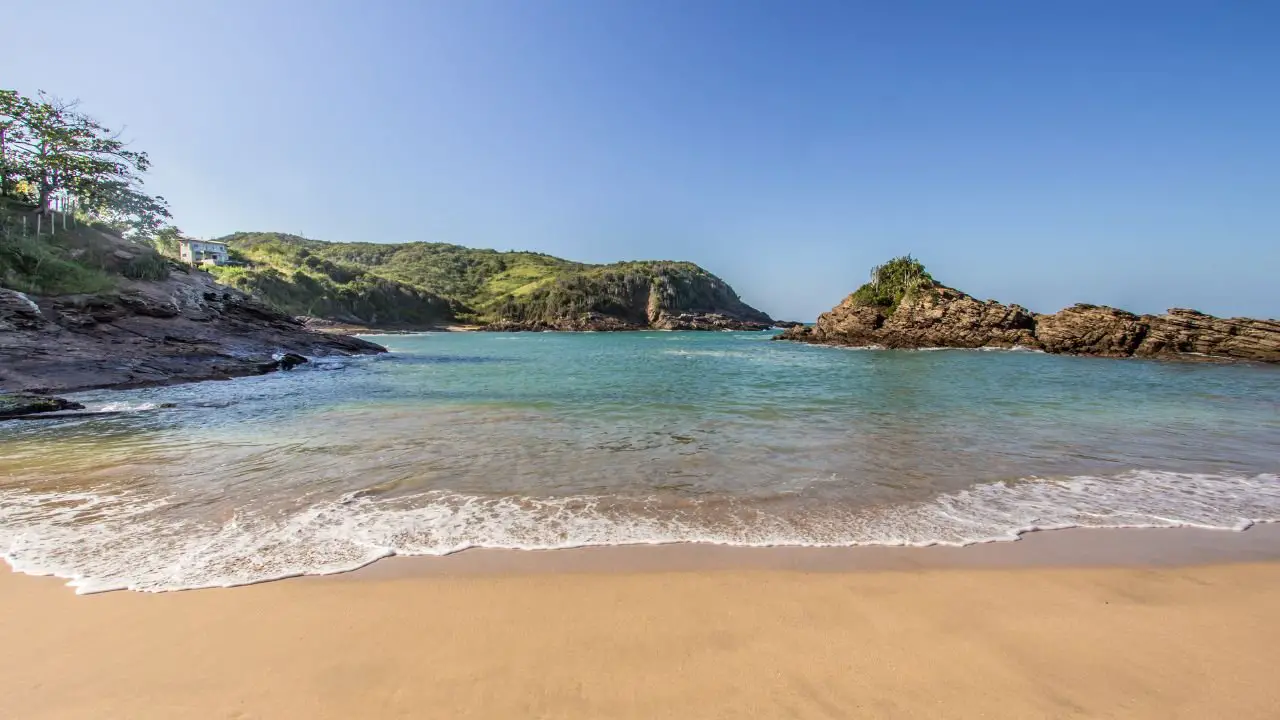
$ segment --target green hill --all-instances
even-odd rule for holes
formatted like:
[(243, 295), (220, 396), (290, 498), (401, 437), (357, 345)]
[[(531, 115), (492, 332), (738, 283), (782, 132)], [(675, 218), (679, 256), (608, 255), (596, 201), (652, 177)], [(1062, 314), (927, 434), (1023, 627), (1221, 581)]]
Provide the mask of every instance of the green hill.
[(623, 329), (693, 325), (771, 324), (768, 316), (744, 304), (724, 281), (691, 263), (659, 261), (590, 265), (530, 252), (503, 252), (438, 243), (332, 243), (276, 233), (239, 233), (222, 238), (244, 266), (215, 269), (220, 281), (252, 293), (287, 312), (376, 326), (411, 326), (457, 321), (499, 325), (512, 328)]

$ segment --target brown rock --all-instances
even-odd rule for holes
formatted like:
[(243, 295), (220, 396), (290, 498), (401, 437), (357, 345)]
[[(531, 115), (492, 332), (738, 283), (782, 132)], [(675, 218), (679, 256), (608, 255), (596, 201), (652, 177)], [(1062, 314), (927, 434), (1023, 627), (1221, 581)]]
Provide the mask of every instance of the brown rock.
[(371, 354), (386, 351), (380, 346), (352, 337), (319, 333), (239, 292), (218, 285), (203, 272), (155, 281), (122, 281), (119, 293), (92, 296), (30, 297), (0, 287), (0, 393), (28, 390), (63, 391), (103, 387), (155, 385), (257, 374), (281, 367), (273, 355), (291, 353), (300, 356)]
[(1038, 315), (1035, 319), (1035, 335), (1046, 352), (1122, 357), (1132, 355), (1147, 335), (1148, 325), (1140, 317), (1128, 312), (1109, 307), (1078, 304), (1052, 315)]
[(1143, 316), (1149, 327), (1146, 336), (1133, 354), (1141, 356), (1200, 355), (1212, 357), (1223, 357), (1274, 363), (1280, 361), (1280, 321), (1239, 318), (1222, 319), (1193, 310), (1176, 308), (1161, 316)]
[(1172, 309), (1165, 316), (1138, 315), (1111, 307), (1078, 304), (1051, 315), (1036, 315), (1019, 306), (979, 300), (952, 288), (936, 285), (909, 293), (894, 310), (859, 303), (853, 294), (819, 318), (816, 326), (788, 328), (779, 338), (809, 343), (897, 348), (948, 347), (962, 348), (1019, 346), (1042, 349), (1047, 352), (1111, 357), (1220, 358), (1280, 363), (1280, 321), (1239, 318), (1223, 319), (1188, 309)]
[(1034, 334), (1034, 317), (1026, 309), (1016, 305), (1007, 306), (993, 301), (980, 301), (962, 292), (941, 285), (920, 290), (906, 297), (892, 313), (886, 308), (860, 304), (851, 294), (839, 306), (820, 316), (816, 326), (789, 328), (781, 337), (800, 341), (852, 346), (879, 346), (891, 348), (954, 347), (960, 348), (1029, 346), (1038, 347)]

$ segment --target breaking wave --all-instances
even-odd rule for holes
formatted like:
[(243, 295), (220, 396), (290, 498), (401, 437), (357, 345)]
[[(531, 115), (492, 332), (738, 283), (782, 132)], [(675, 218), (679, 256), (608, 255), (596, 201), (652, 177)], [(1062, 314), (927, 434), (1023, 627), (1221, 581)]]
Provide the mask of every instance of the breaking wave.
[(442, 555), (477, 547), (541, 550), (587, 546), (680, 543), (710, 543), (741, 546), (955, 546), (1015, 540), (1025, 532), (1078, 527), (1117, 528), (1193, 527), (1240, 531), (1257, 522), (1280, 521), (1280, 476), (1175, 473), (1142, 470), (1111, 477), (1084, 476), (984, 484), (922, 502), (861, 508), (829, 507), (792, 512), (760, 502), (573, 496), (554, 498), (495, 497), (439, 491), (384, 498), (368, 492), (350, 493), (287, 512), (243, 506), (220, 521), (181, 519), (170, 511), (178, 500), (106, 489), (61, 493), (13, 489), (0, 490), (0, 551), (15, 571), (66, 578), (79, 594), (122, 589), (156, 592), (241, 585), (294, 576), (345, 572), (390, 555)]

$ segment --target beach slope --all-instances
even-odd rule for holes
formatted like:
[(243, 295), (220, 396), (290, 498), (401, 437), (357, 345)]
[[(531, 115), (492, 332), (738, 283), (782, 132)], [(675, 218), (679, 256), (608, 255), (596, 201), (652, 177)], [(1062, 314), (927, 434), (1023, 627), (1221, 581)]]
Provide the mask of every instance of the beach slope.
[(809, 573), (753, 569), (706, 572), (617, 572), (304, 579), (233, 589), (149, 595), (128, 593), (76, 597), (59, 580), (0, 573), (0, 716), (19, 718), (682, 718), (1254, 718), (1273, 717), (1280, 700), (1274, 669), (1280, 662), (1280, 563), (1174, 568), (1033, 569), (1021, 568)]

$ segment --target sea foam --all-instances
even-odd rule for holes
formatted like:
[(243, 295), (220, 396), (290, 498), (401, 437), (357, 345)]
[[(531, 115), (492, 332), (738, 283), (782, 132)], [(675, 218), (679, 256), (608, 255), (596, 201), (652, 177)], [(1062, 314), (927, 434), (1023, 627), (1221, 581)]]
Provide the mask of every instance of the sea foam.
[(1280, 521), (1280, 476), (1177, 473), (1141, 470), (1110, 477), (1086, 476), (990, 483), (916, 503), (787, 513), (740, 501), (691, 501), (675, 509), (656, 500), (579, 496), (554, 498), (486, 497), (439, 491), (389, 499), (354, 492), (288, 513), (241, 508), (219, 522), (179, 519), (172, 511), (173, 499), (137, 496), (104, 489), (69, 493), (0, 489), (0, 551), (15, 571), (66, 578), (79, 594), (124, 589), (155, 592), (241, 585), (300, 575), (328, 574), (352, 570), (389, 555), (443, 555), (474, 547), (542, 550), (588, 546), (691, 542), (743, 546), (956, 546), (1012, 540), (1029, 531), (1079, 527), (1193, 527), (1241, 531), (1256, 522)]

